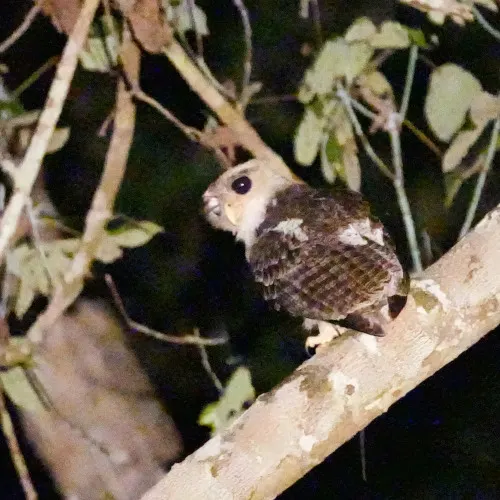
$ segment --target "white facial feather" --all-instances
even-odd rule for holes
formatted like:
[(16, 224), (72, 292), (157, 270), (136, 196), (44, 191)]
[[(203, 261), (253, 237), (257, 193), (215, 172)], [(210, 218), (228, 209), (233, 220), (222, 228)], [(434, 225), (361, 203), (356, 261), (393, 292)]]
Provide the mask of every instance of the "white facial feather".
[(247, 250), (252, 246), (255, 239), (257, 229), (261, 225), (265, 218), (267, 207), (270, 201), (270, 198), (266, 196), (259, 196), (249, 201), (246, 205), (236, 233), (236, 239), (243, 242)]
[[(230, 231), (235, 235), (237, 240), (242, 241), (245, 245), (248, 253), (255, 240), (256, 231), (265, 219), (267, 207), (276, 201), (275, 194), (289, 186), (294, 182), (291, 178), (286, 178), (273, 170), (271, 166), (260, 160), (251, 160), (229, 170), (219, 177), (207, 190), (204, 195), (204, 206), (206, 217), (213, 226), (221, 229)], [(234, 185), (235, 181), (237, 186), (245, 188), (245, 183), (249, 186), (249, 190), (241, 192)]]

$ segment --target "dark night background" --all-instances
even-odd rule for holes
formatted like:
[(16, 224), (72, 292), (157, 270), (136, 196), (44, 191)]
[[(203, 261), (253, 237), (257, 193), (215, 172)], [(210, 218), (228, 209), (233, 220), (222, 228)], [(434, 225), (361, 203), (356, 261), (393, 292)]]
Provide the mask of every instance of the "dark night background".
[[(240, 247), (234, 245), (230, 236), (210, 230), (199, 215), (201, 193), (220, 170), (212, 156), (188, 141), (156, 112), (139, 104), (135, 139), (125, 180), (117, 202), (117, 212), (162, 224), (166, 231), (145, 247), (127, 252), (125, 259), (105, 269), (113, 275), (133, 318), (165, 332), (181, 332), (198, 325), (206, 335), (227, 329), (231, 337), (231, 347), (209, 349), (212, 364), (221, 378), (227, 377), (239, 361), (250, 366), (257, 392), (269, 390), (306, 358), (298, 322), (269, 311), (256, 294)], [(358, 438), (352, 439), (279, 498), (448, 499), (500, 499), (500, 444), (498, 418), (500, 413), (499, 334), (491, 332), (486, 338), (401, 400), (366, 429), (368, 483), (361, 479)], [(248, 118), (265, 140), (293, 167), (292, 137), (302, 113), (301, 104), (291, 99), (258, 104), (260, 97), (294, 94), (311, 59), (300, 54), (303, 43), (315, 44), (312, 25), (298, 17), (298, 1), (247, 1), (254, 33), (254, 80), (263, 82), (263, 89), (248, 109)], [(60, 123), (71, 126), (71, 138), (62, 152), (47, 158), (45, 176), (50, 193), (61, 214), (75, 227), (80, 228), (103, 165), (108, 140), (96, 135), (113, 106), (115, 86), (113, 76), (78, 71)], [(443, 28), (428, 24), (424, 15), (390, 1), (371, 2), (358, 0), (321, 2), (324, 35), (340, 33), (358, 16), (367, 15), (375, 21), (391, 18), (439, 35), (440, 47), (425, 55), (437, 65), (451, 60), (474, 72), (486, 90), (495, 93), (500, 89), (500, 44), (476, 25), (461, 28), (447, 22)], [(200, 363), (197, 349), (163, 344), (135, 336), (130, 339), (178, 425), (188, 454), (200, 446), (209, 435), (195, 423), (202, 407), (218, 396)], [(417, 225), (431, 236), (435, 260), (455, 242), (475, 181), (466, 183), (450, 210), (444, 207), (444, 188), (438, 160), (411, 135), (403, 133), (406, 180)], [(243, 50), (241, 24), (231, 1), (197, 1), (207, 14), (211, 34), (205, 41), (205, 59), (219, 80), (240, 79)], [(143, 89), (169, 107), (184, 122), (201, 128), (209, 114), (163, 57), (144, 56), (141, 82)], [(10, 68), (4, 80), (13, 90), (49, 58), (60, 53), (65, 41), (41, 15), (30, 29), (0, 60)], [(402, 225), (392, 188), (362, 154), (363, 192), (395, 238), (401, 258), (410, 263)], [(5, 443), (0, 439), (0, 498), (15, 499), (22, 497)], [(413, 90), (409, 119), (424, 129), (422, 110), (430, 69), (419, 61)], [(31, 3), (5, 0), (0, 5), (0, 41), (20, 23)], [(54, 72), (46, 73), (21, 96), (25, 109), (41, 108)], [(57, 497), (45, 472), (24, 443), (30, 469), (42, 500)], [(398, 94), (403, 87), (407, 53), (391, 57), (382, 67)], [(500, 201), (498, 167), (493, 167), (480, 206), (478, 218)], [(87, 295), (110, 298), (99, 277), (105, 270), (98, 266), (95, 281), (88, 286)], [(322, 183), (318, 168), (294, 169), (315, 186)], [(376, 150), (388, 155), (386, 138), (381, 133), (372, 138)]]

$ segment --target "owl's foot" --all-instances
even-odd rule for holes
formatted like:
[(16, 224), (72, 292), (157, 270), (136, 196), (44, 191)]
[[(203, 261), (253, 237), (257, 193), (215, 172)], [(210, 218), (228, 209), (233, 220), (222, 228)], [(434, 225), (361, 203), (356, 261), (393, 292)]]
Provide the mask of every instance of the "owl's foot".
[(347, 329), (341, 326), (324, 321), (310, 319), (306, 318), (303, 323), (304, 328), (308, 331), (317, 330), (319, 334), (307, 337), (305, 345), (307, 351), (316, 349), (319, 346), (323, 346), (329, 344), (334, 339), (344, 333)]

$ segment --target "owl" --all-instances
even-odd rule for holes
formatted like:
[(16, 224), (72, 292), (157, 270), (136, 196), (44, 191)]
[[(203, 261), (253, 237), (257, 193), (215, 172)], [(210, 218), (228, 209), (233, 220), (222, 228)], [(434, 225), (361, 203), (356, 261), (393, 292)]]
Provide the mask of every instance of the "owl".
[(371, 215), (369, 206), (358, 193), (347, 190), (314, 189), (294, 178), (283, 176), (262, 160), (251, 160), (227, 171), (208, 187), (203, 196), (205, 217), (213, 227), (232, 232), (238, 241), (243, 242), (248, 263), (265, 299), (277, 309), (287, 311), (290, 315), (303, 318), (305, 327), (318, 326), (321, 334), (321, 324), (330, 323), (377, 336), (385, 335), (385, 326), (400, 313), (406, 303), (408, 288), (408, 279), (396, 254), (393, 243), (380, 221)]

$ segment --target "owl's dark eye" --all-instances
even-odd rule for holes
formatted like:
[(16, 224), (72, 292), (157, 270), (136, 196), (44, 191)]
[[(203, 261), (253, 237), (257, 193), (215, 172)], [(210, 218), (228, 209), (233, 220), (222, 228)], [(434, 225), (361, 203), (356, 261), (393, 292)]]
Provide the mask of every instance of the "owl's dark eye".
[(245, 176), (242, 176), (233, 181), (233, 182), (231, 186), (232, 190), (241, 195), (245, 194), (251, 189), (252, 183), (249, 177)]

